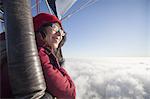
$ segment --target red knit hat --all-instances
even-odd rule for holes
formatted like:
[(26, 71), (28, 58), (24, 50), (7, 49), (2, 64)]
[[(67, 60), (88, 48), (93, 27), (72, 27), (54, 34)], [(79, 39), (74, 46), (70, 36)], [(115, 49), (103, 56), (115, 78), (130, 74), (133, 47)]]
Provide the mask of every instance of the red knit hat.
[(46, 13), (41, 13), (39, 14), (34, 17), (33, 17), (34, 31), (38, 31), (39, 28), (43, 25), (50, 22), (51, 23), (55, 23), (56, 22), (60, 24), (60, 25), (62, 29), (62, 25), (61, 22), (56, 16)]

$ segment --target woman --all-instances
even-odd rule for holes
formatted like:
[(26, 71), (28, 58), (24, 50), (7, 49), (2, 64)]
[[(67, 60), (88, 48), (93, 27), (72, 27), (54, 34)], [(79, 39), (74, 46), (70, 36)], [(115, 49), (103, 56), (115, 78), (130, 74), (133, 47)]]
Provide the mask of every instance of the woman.
[(66, 36), (65, 32), (64, 32), (60, 21), (54, 16), (49, 14), (43, 13), (41, 13), (39, 14), (33, 18), (34, 28), (35, 31), (37, 44), (39, 56), (41, 61), (41, 63), (43, 70), (44, 75), (47, 87), (47, 91), (52, 95), (55, 97), (63, 99), (75, 99), (76, 92), (75, 90), (75, 86), (73, 82), (70, 77), (62, 66), (64, 61), (62, 56), (61, 49), (65, 41)]
[[(46, 92), (50, 93), (52, 96), (57, 98), (58, 99), (75, 99), (76, 92), (75, 90), (75, 86), (72, 80), (65, 70), (62, 66), (64, 62), (63, 56), (62, 55), (61, 48), (65, 42), (66, 36), (65, 32), (64, 32), (60, 21), (55, 16), (48, 14), (44, 13), (40, 13), (42, 14), (39, 14), (33, 18), (34, 30), (35, 30), (36, 40), (38, 52), (41, 62), (42, 70), (43, 68), (43, 73), (45, 78), (46, 86), (47, 87)], [(6, 48), (4, 42), (5, 44), (5, 34), (3, 33), (1, 33), (0, 37), (1, 43), (4, 48), (2, 46), (1, 50), (1, 56), (5, 56), (3, 57), (1, 57), (1, 75), (0, 79), (2, 87), (1, 90), (1, 98), (3, 97), (8, 98), (13, 97), (9, 80), (7, 65)]]

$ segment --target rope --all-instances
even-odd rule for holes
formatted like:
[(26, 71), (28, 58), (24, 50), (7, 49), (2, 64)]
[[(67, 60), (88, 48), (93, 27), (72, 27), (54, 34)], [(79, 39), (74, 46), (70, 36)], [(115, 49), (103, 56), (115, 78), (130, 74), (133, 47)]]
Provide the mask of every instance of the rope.
[(54, 11), (53, 13), (49, 5), (47, 0), (45, 0), (45, 2), (47, 6), (49, 13), (54, 14)]
[[(38, 5), (35, 3), (31, 8), (33, 9), (34, 8)], [(39, 0), (38, 4), (41, 3), (42, 0)]]
[(89, 1), (85, 0), (83, 1), (88, 1), (86, 3), (82, 3), (82, 5), (81, 5), (76, 9), (61, 19), (62, 21), (68, 19), (69, 18), (76, 13), (83, 9), (92, 5), (98, 1), (99, 0), (87, 0)]
[(39, 0), (36, 0), (36, 10), (38, 15), (39, 11), (39, 2), (38, 4)]

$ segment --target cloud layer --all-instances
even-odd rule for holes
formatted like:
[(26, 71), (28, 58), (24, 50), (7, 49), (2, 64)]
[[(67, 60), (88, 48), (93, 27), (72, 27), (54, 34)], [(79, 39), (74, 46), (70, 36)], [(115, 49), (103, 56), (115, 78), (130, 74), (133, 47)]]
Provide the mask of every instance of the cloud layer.
[(66, 60), (66, 68), (71, 76), (72, 76), (75, 82), (77, 89), (77, 99), (150, 99), (150, 59), (148, 58), (121, 58), (110, 58), (92, 59), (73, 59), (69, 58), (67, 59)]

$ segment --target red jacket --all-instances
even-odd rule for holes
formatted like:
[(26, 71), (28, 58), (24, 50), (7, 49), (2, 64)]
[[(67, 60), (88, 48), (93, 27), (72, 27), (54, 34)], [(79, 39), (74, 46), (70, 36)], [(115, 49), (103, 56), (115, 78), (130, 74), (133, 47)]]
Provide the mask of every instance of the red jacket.
[[(65, 70), (64, 68), (60, 67), (58, 62), (56, 58), (55, 59), (55, 55), (51, 52), (48, 54), (46, 49), (42, 47), (38, 47), (39, 55), (41, 62), (44, 74), (44, 75), (46, 82), (47, 87), (47, 91), (58, 98), (63, 99), (75, 99), (76, 94), (75, 87), (75, 86), (72, 80)], [(51, 60), (52, 58), (54, 62), (55, 61), (53, 65), (52, 66), (52, 62)]]
[(47, 87), (47, 89), (48, 93), (49, 93), (54, 96), (61, 99), (75, 99), (76, 93), (75, 86), (72, 80), (65, 70), (64, 68), (60, 67), (59, 63), (57, 59), (53, 53), (53, 51), (49, 49), (47, 44), (45, 44), (45, 42), (40, 34), (36, 34), (36, 42), (38, 47), (38, 51), (41, 62), (42, 67), (46, 83)]

